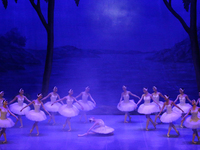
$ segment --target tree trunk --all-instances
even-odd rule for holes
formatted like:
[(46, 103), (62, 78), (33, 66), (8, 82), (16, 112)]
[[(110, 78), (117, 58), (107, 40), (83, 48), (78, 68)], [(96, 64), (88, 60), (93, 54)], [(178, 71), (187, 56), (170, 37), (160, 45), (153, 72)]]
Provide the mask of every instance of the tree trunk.
[(196, 75), (196, 79), (197, 83), (198, 91), (200, 91), (200, 55), (198, 42), (197, 29), (197, 22), (196, 24), (197, 17), (197, 13), (196, 9), (197, 5), (197, 0), (191, 0), (190, 15), (190, 33), (189, 33), (191, 44), (192, 55), (195, 71)]
[(49, 0), (48, 3), (48, 20), (47, 37), (47, 51), (45, 65), (43, 77), (42, 89), (42, 93), (43, 95), (47, 95), (49, 86), (50, 79), (52, 67), (53, 58), (54, 42), (54, 10), (55, 0)]

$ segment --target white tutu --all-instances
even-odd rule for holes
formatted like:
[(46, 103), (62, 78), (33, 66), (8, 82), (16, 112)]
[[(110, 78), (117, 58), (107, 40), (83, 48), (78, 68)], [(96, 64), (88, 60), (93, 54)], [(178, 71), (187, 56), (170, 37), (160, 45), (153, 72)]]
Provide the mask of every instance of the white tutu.
[(138, 113), (143, 114), (149, 114), (157, 112), (156, 109), (156, 105), (152, 104), (153, 103), (149, 103), (147, 104), (141, 104), (138, 109)]
[(106, 126), (98, 126), (92, 130), (94, 132), (100, 134), (109, 134), (114, 132), (114, 129), (110, 127)]
[(135, 109), (136, 105), (137, 104), (133, 101), (135, 100), (129, 100), (128, 102), (122, 101), (120, 101), (122, 102), (118, 104), (117, 107), (120, 111), (127, 112), (133, 111)]
[(78, 115), (79, 111), (77, 107), (73, 105), (71, 106), (73, 107), (69, 107), (67, 106), (69, 105), (65, 104), (60, 107), (58, 112), (63, 116), (68, 117), (73, 117)]
[(46, 120), (46, 116), (44, 112), (40, 110), (39, 112), (34, 111), (36, 110), (33, 110), (29, 111), (29, 112), (25, 114), (28, 119), (34, 121), (41, 121)]
[(166, 113), (168, 112), (163, 113), (160, 118), (161, 122), (166, 123), (170, 123), (174, 121), (175, 121), (181, 117), (181, 114), (176, 112), (171, 111), (173, 112), (169, 113)]
[[(82, 111), (89, 111), (93, 109), (94, 109), (95, 106), (94, 103), (88, 100), (88, 101), (79, 100), (78, 102), (83, 106), (84, 110)], [(77, 102), (73, 104), (80, 110), (82, 110), (81, 106), (80, 106)]]
[[(184, 112), (184, 113), (188, 113), (188, 112), (192, 106), (188, 103), (183, 104), (183, 105), (179, 103), (179, 104), (176, 105), (181, 108)], [(179, 113), (182, 113), (182, 111), (176, 107), (173, 107), (173, 111), (175, 111)]]
[(0, 127), (3, 128), (9, 128), (14, 126), (16, 124), (9, 118), (5, 118), (7, 119), (0, 119)]
[[(158, 107), (160, 106), (162, 108), (164, 104), (164, 102), (160, 101), (158, 102), (159, 106), (158, 105), (154, 102), (150, 103), (156, 106), (156, 107), (154, 111), (155, 112), (160, 112), (161, 109)], [(165, 109), (164, 108), (164, 110), (165, 110)]]
[(50, 112), (58, 112), (59, 109), (62, 105), (59, 103), (54, 103), (53, 106), (51, 102), (48, 102), (44, 104), (45, 109)]
[(25, 115), (29, 110), (30, 112), (30, 107), (28, 107), (22, 110), (22, 112), (19, 111), (26, 106), (28, 105), (25, 103), (24, 102), (22, 106), (20, 106), (17, 101), (16, 103), (15, 103), (11, 104), (10, 107), (11, 112), (15, 113), (13, 114), (21, 115)]
[(184, 125), (188, 128), (196, 129), (200, 128), (200, 121), (199, 117), (197, 121), (196, 119), (195, 121), (191, 119), (191, 116), (187, 117), (184, 123)]

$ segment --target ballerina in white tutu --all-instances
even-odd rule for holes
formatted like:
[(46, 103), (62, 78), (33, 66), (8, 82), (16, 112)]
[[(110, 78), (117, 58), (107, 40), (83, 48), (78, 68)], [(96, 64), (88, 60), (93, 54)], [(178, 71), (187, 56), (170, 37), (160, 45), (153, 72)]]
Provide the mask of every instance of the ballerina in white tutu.
[[(180, 103), (176, 105), (179, 106), (184, 112), (184, 113), (188, 113), (188, 112), (192, 106), (188, 103), (186, 103), (186, 99), (191, 103), (192, 103), (188, 96), (185, 94), (184, 93), (184, 89), (182, 88), (179, 89), (180, 94), (179, 94), (174, 102), (175, 104), (179, 99)], [(177, 112), (181, 113), (181, 111), (175, 107), (172, 109)], [(181, 123), (180, 127), (183, 128), (183, 124)], [(184, 116), (185, 114), (182, 115)]]
[(106, 126), (103, 120), (101, 119), (96, 119), (93, 117), (89, 119), (91, 121), (89, 122), (94, 122), (93, 126), (85, 133), (83, 134), (78, 134), (79, 138), (80, 137), (91, 134), (102, 134), (106, 135), (113, 134), (114, 130), (113, 128)]
[(174, 106), (181, 110), (183, 114), (184, 112), (184, 111), (172, 101), (168, 99), (170, 98), (169, 97), (168, 95), (164, 95), (166, 102), (164, 102), (164, 104), (160, 112), (157, 116), (158, 118), (163, 110), (164, 110), (164, 109), (166, 105), (166, 112), (162, 114), (162, 116), (160, 118), (161, 122), (165, 123), (169, 123), (168, 134), (167, 132), (167, 137), (170, 137), (170, 134), (171, 128), (175, 128), (174, 129), (179, 136), (179, 131), (178, 131), (173, 123), (173, 121), (175, 121), (181, 117), (181, 114), (172, 110), (172, 106)]
[(73, 95), (73, 91), (71, 88), (68, 92), (69, 94), (61, 99), (60, 99), (56, 101), (51, 105), (53, 105), (58, 102), (65, 100), (66, 100), (66, 103), (68, 104), (65, 104), (60, 107), (58, 112), (63, 116), (67, 117), (65, 124), (63, 125), (63, 129), (65, 128), (68, 123), (69, 129), (68, 131), (71, 131), (71, 125), (70, 121), (71, 117), (77, 116), (79, 112), (78, 108), (77, 107), (73, 105), (74, 100), (75, 101), (81, 106), (82, 110), (84, 110), (83, 106), (77, 101), (75, 97), (71, 96)]
[[(94, 108), (96, 105), (96, 103), (89, 92), (90, 90), (90, 88), (88, 87), (86, 87), (84, 92), (82, 92), (77, 96), (75, 97), (76, 99), (81, 96), (82, 96), (82, 100), (78, 100), (79, 103), (83, 106), (84, 110), (81, 115), (80, 120), (80, 122), (83, 116), (85, 117), (85, 122), (87, 122), (87, 120), (86, 111), (90, 111), (90, 110), (94, 109)], [(79, 104), (77, 103), (73, 104), (80, 110), (82, 110)], [(91, 100), (91, 101), (88, 100), (88, 96)]]
[[(28, 104), (24, 103), (24, 100), (28, 101), (29, 103), (32, 102), (28, 99), (27, 98), (27, 97), (22, 94), (24, 94), (24, 90), (22, 88), (19, 90), (19, 94), (17, 96), (16, 95), (14, 99), (9, 102), (9, 104), (11, 104), (10, 107), (9, 105), (11, 112), (14, 112), (12, 113), (17, 114), (21, 125), (20, 128), (24, 127), (23, 126), (23, 124), (22, 120), (21, 115), (25, 115), (29, 110), (30, 112), (30, 107), (28, 107), (21, 112), (19, 111)], [(14, 103), (13, 102), (17, 100), (19, 102)], [(11, 103), (13, 103), (12, 105)]]
[(142, 100), (144, 100), (144, 104), (141, 104), (138, 109), (138, 113), (143, 114), (145, 114), (147, 119), (146, 125), (146, 129), (148, 132), (148, 126), (150, 121), (153, 125), (155, 129), (156, 127), (155, 121), (154, 123), (150, 117), (150, 114), (155, 113), (157, 110), (157, 106), (151, 103), (150, 104), (151, 99), (157, 104), (160, 109), (161, 109), (161, 108), (158, 102), (154, 99), (150, 93), (148, 93), (148, 89), (147, 88), (143, 88), (143, 90), (144, 94), (142, 95), (140, 99), (136, 105), (136, 108)]
[(154, 100), (160, 105), (158, 106), (155, 102), (152, 102), (152, 105), (153, 103), (156, 107), (155, 111), (156, 111), (157, 114), (155, 116), (155, 122), (157, 125), (156, 119), (157, 121), (157, 115), (160, 111), (160, 109), (159, 106), (160, 106), (162, 108), (164, 104), (165, 103), (159, 100), (161, 96), (163, 98), (165, 97), (161, 94), (163, 93), (158, 92), (157, 87), (155, 86), (153, 86), (153, 89), (154, 93), (153, 91), (152, 96), (154, 99)]
[[(200, 135), (199, 137), (197, 129), (200, 128), (200, 118), (198, 118), (198, 112), (200, 112), (200, 108), (196, 106), (196, 101), (194, 100), (192, 100), (192, 105), (193, 105), (191, 109), (189, 111), (183, 118), (181, 122), (184, 122), (184, 124), (187, 128), (191, 128), (193, 130), (193, 134), (192, 143), (194, 144), (198, 143), (194, 141), (195, 137), (199, 138), (197, 139), (200, 140)], [(187, 117), (190, 113), (191, 113), (191, 116)], [(184, 119), (186, 118), (186, 120)], [(184, 121), (185, 120), (185, 123)]]
[(124, 92), (122, 92), (121, 96), (120, 101), (117, 106), (117, 107), (120, 111), (125, 112), (125, 114), (124, 123), (128, 123), (127, 121), (127, 117), (129, 117), (129, 121), (131, 121), (131, 117), (129, 113), (130, 112), (134, 110), (136, 106), (136, 104), (133, 99), (131, 100), (129, 100), (130, 95), (135, 97), (139, 99), (140, 99), (140, 97), (134, 94), (129, 91), (127, 91), (127, 87), (126, 86), (122, 86), (122, 88)]
[[(50, 123), (51, 120), (53, 120), (53, 124), (54, 126), (56, 122), (55, 121), (55, 113), (58, 112), (59, 109), (62, 105), (59, 103), (55, 103), (57, 104), (51, 105), (58, 99), (60, 99), (60, 97), (58, 93), (57, 92), (58, 90), (56, 86), (53, 88), (53, 92), (50, 93), (45, 97), (40, 101), (42, 101), (50, 97), (51, 101), (44, 104), (44, 106), (46, 109), (46, 110), (50, 112), (52, 117), (50, 118), (48, 122)], [(62, 101), (60, 102), (63, 104), (64, 104)]]
[(33, 104), (34, 106), (34, 110), (30, 110), (29, 112), (25, 114), (28, 119), (36, 122), (33, 125), (32, 130), (31, 128), (30, 133), (32, 133), (33, 129), (36, 128), (37, 132), (36, 136), (37, 135), (38, 137), (39, 133), (38, 122), (45, 120), (46, 120), (46, 116), (44, 112), (40, 110), (41, 105), (42, 106), (46, 113), (51, 117), (51, 115), (45, 108), (41, 100), (43, 96), (41, 95), (43, 94), (38, 94), (37, 97), (37, 99), (32, 101), (32, 102), (20, 110), (22, 111), (27, 107)]
[(2, 134), (3, 134), (5, 141), (2, 142), (5, 143), (7, 142), (6, 134), (5, 130), (6, 132), (6, 128), (9, 128), (14, 126), (16, 124), (9, 118), (7, 118), (7, 113), (9, 113), (13, 116), (18, 120), (18, 117), (13, 114), (8, 108), (7, 104), (8, 104), (6, 100), (3, 100), (3, 105), (4, 106), (0, 107), (1, 118), (0, 116), (0, 127), (2, 128), (0, 132), (0, 138)]

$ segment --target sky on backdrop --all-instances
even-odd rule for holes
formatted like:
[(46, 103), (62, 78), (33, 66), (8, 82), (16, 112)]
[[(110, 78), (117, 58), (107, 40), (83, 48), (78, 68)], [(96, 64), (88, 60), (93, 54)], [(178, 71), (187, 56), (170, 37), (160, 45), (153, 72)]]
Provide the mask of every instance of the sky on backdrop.
[[(146, 0), (94, 0), (80, 0), (79, 7), (76, 7), (74, 0), (63, 1), (56, 1), (55, 6), (55, 47), (70, 45), (85, 49), (103, 49), (148, 51), (159, 50), (172, 47), (176, 43), (188, 37), (178, 20), (168, 11), (162, 0), (152, 0), (154, 1)], [(1, 3), (0, 12), (1, 16), (0, 21), (1, 23), (0, 34), (4, 34), (12, 28), (17, 27), (23, 36), (27, 36), (27, 48), (36, 49), (46, 49), (46, 32), (34, 9), (32, 7), (29, 1), (20, 1), (16, 4), (14, 0), (8, 2), (8, 7), (5, 11)], [(187, 23), (189, 23), (189, 13), (184, 10), (182, 0), (174, 0), (172, 5), (177, 12), (184, 18)], [(46, 18), (47, 4), (42, 0), (42, 10)], [(198, 9), (197, 17), (197, 20), (200, 20), (200, 9)], [(197, 8), (200, 8), (200, 1), (198, 1)]]

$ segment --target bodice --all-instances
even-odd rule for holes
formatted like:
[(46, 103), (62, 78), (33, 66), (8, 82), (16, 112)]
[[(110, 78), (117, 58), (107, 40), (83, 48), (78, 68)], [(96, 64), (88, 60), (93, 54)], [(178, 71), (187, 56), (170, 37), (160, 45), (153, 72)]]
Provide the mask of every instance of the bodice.
[(124, 101), (125, 102), (129, 102), (129, 97), (130, 97), (128, 93), (127, 93), (123, 95)]
[(88, 98), (89, 95), (84, 93), (82, 95), (82, 100), (83, 102), (87, 102)]
[(40, 109), (41, 103), (39, 103), (35, 102), (34, 104), (34, 108), (35, 112), (40, 112)]
[(155, 101), (159, 103), (159, 94), (152, 94), (152, 98), (153, 97)]
[(51, 94), (50, 101), (51, 99), (51, 103), (54, 103), (56, 100), (58, 96), (56, 95)]
[(184, 96), (179, 96), (180, 105), (185, 105), (186, 99), (186, 97)]
[(191, 121), (198, 121), (199, 120), (198, 115), (198, 108), (197, 106), (195, 110), (191, 109)]
[(144, 96), (144, 105), (146, 105), (150, 104), (151, 97), (149, 96)]
[(166, 105), (166, 110), (167, 108), (166, 113), (169, 114), (172, 112), (172, 108), (171, 104), (167, 104), (169, 105)]
[(99, 122), (99, 126), (105, 126), (105, 124), (103, 120), (101, 119), (100, 118), (98, 124)]
[(7, 113), (8, 113), (7, 109), (6, 109), (3, 107), (1, 107), (1, 114), (0, 119), (3, 120), (7, 119)]
[(73, 102), (73, 98), (69, 97), (67, 97), (66, 104), (67, 102), (67, 107), (72, 107)]
[(25, 97), (20, 97), (22, 96), (18, 97), (20, 96), (17, 97), (18, 103), (19, 106), (23, 106), (24, 98)]

